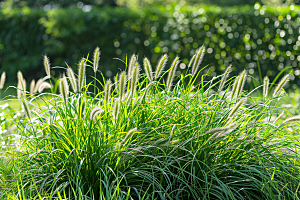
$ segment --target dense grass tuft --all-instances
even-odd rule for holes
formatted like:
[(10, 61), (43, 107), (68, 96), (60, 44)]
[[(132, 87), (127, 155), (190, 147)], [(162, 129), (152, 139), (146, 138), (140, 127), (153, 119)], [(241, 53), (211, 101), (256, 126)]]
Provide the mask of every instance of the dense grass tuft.
[[(194, 66), (184, 75), (174, 77), (179, 60), (176, 56), (168, 72), (163, 72), (168, 56), (164, 55), (157, 65), (156, 71), (152, 72), (151, 65), (148, 59), (144, 59), (146, 74), (141, 73), (136, 55), (132, 55), (129, 73), (123, 72), (113, 82), (104, 80), (100, 81), (104, 88), (96, 88), (102, 92), (95, 94), (87, 90), (92, 83), (85, 84), (85, 67), (93, 62), (83, 58), (80, 62), (78, 82), (70, 69), (68, 71), (69, 83), (64, 75), (59, 84), (61, 94), (46, 98), (46, 93), (22, 99), (25, 110), (28, 114), (18, 118), (16, 123), (22, 136), (22, 148), (11, 151), (10, 170), (1, 167), (1, 187), (7, 191), (1, 190), (0, 194), (5, 197), (15, 197), (29, 199), (47, 197), (86, 199), (269, 199), (297, 199), (300, 180), (299, 171), (298, 137), (295, 133), (298, 127), (296, 119), (282, 124), (281, 114), (282, 110), (277, 104), (282, 95), (281, 91), (285, 81), (274, 90), (274, 97), (268, 98), (267, 86), (257, 88), (253, 91), (242, 91), (248, 74), (244, 70), (237, 78), (229, 78), (230, 66), (222, 76), (207, 80), (206, 74), (198, 68), (203, 57), (205, 48), (201, 47), (188, 66)], [(252, 96), (253, 92), (264, 89), (264, 98)], [(74, 92), (68, 92), (70, 82)]]

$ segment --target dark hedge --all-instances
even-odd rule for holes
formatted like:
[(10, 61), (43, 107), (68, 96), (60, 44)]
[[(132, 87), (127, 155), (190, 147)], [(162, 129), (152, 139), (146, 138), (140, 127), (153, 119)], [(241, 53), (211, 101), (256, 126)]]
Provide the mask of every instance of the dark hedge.
[[(259, 78), (258, 64), (260, 65), (262, 77), (266, 75), (273, 77), (280, 71), (286, 67), (290, 67), (291, 79), (294, 84), (300, 84), (300, 74), (299, 65), (300, 57), (299, 53), (300, 39), (300, 7), (296, 6), (275, 9), (258, 5), (226, 8), (211, 6), (198, 8), (178, 7), (161, 7), (139, 10), (133, 10), (117, 7), (93, 8), (85, 7), (81, 9), (74, 7), (63, 9), (52, 9), (48, 11), (30, 9), (26, 7), (19, 9), (0, 9), (0, 73), (5, 69), (11, 82), (16, 81), (16, 72), (20, 69), (28, 80), (43, 75), (42, 55), (47, 54), (53, 66), (66, 66), (65, 62), (75, 69), (77, 61), (89, 52), (91, 55), (96, 46), (100, 46), (101, 52), (100, 69), (106, 77), (113, 77), (116, 72), (124, 69), (124, 64), (115, 58), (125, 59), (126, 54), (138, 53), (140, 60), (145, 56), (150, 57), (153, 67), (163, 53), (168, 53), (171, 59), (178, 54), (182, 59), (181, 69), (184, 70), (189, 58), (196, 48), (203, 44), (208, 48), (202, 66), (209, 65), (211, 75), (220, 74), (228, 65), (233, 64), (235, 74), (246, 68), (251, 76)], [(59, 70), (55, 70), (57, 76)]]

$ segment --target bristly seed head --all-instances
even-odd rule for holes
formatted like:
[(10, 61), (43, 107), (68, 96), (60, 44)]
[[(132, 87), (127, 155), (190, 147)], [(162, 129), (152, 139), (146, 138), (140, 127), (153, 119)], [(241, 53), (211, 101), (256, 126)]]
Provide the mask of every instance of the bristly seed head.
[(115, 124), (116, 122), (117, 121), (120, 110), (120, 102), (121, 104), (120, 99), (116, 99), (115, 101), (114, 110), (114, 114)]
[(222, 91), (222, 90), (229, 75), (232, 70), (231, 65), (226, 69), (226, 70), (223, 75), (220, 83), (218, 91)]
[(35, 94), (34, 91), (35, 85), (35, 81), (33, 78), (30, 84), (30, 93), (31, 95)]
[(0, 82), (0, 89), (3, 89), (6, 78), (6, 74), (4, 70), (1, 75)]
[(46, 82), (42, 82), (39, 87), (38, 92), (41, 93), (42, 93), (44, 89), (48, 89), (52, 87), (51, 86), (50, 83)]
[(69, 91), (69, 88), (67, 80), (64, 74), (63, 74), (62, 78), (60, 80), (59, 86), (60, 94), (61, 94), (64, 101), (66, 105), (68, 105), (67, 103)]
[(105, 98), (105, 103), (108, 104), (110, 95), (111, 93), (112, 83), (110, 79), (107, 81), (106, 82), (104, 90)]
[(201, 46), (198, 50), (196, 54), (196, 55), (192, 68), (192, 76), (195, 76), (197, 74), (199, 67), (202, 62), (205, 52), (205, 46)]
[(179, 63), (179, 58), (178, 56), (173, 60), (168, 76), (167, 81), (166, 85), (167, 83), (167, 91), (170, 91), (172, 85), (173, 79), (174, 79), (176, 70)]
[(41, 78), (36, 82), (33, 92), (33, 94), (37, 93), (40, 86), (43, 82), (43, 78)]
[(22, 73), (19, 71), (18, 72), (18, 77), (17, 75), (18, 79), (18, 82), (17, 89), (18, 87), (17, 94), (18, 97), (20, 100), (21, 96), (25, 96), (26, 86), (26, 82), (24, 78), (23, 77)]
[(136, 91), (136, 88), (139, 77), (140, 67), (138, 63), (137, 62), (133, 70), (132, 75), (132, 79), (131, 83), (130, 92), (131, 96), (134, 96)]
[(246, 99), (247, 98), (242, 98), (239, 102), (235, 104), (235, 105), (230, 112), (228, 116), (229, 119), (232, 115), (233, 116), (234, 113), (239, 109), (242, 104)]
[(122, 72), (119, 79), (119, 83), (118, 86), (119, 84), (120, 101), (122, 101), (124, 97), (126, 85), (127, 77), (125, 72)]
[(234, 95), (238, 98), (241, 94), (246, 80), (247, 74), (248, 73), (244, 70), (239, 76), (239, 78), (236, 90), (236, 95)]
[(78, 71), (78, 84), (79, 90), (80, 92), (83, 88), (85, 80), (86, 63), (86, 59), (84, 58), (83, 57), (80, 61)]
[(235, 79), (235, 81), (234, 81), (232, 90), (231, 95), (231, 100), (233, 100), (236, 92), (239, 78), (239, 77), (238, 75)]
[(95, 120), (98, 114), (102, 113), (104, 110), (100, 107), (96, 107), (91, 111), (90, 115), (90, 119), (91, 119)]
[(100, 51), (99, 47), (98, 47), (94, 50), (94, 54), (93, 67), (94, 73), (96, 73), (98, 69), (100, 57), (101, 52)]
[(168, 58), (167, 54), (164, 54), (160, 59), (156, 67), (155, 75), (154, 79), (155, 79), (159, 78), (167, 62)]
[(133, 70), (135, 66), (137, 59), (136, 61), (136, 56), (134, 53), (131, 57), (130, 61), (128, 65), (128, 78), (130, 79), (132, 76)]
[(195, 59), (196, 55), (197, 54), (193, 55), (193, 56), (190, 60), (188, 66), (187, 70), (188, 69), (189, 69), (193, 63)]
[(25, 97), (21, 97), (23, 107), (28, 118), (31, 119), (31, 113), (28, 105), (25, 99), (23, 98)]
[(300, 121), (300, 116), (295, 116), (291, 117), (287, 119), (284, 121), (283, 120), (283, 124), (288, 124), (294, 122)]
[(68, 67), (67, 72), (66, 71), (68, 78), (69, 76), (69, 78), (71, 85), (72, 88), (75, 94), (76, 92), (77, 94), (78, 90), (76, 80), (76, 78), (73, 71), (70, 67)]
[(279, 94), (280, 94), (281, 91), (285, 85), (289, 80), (289, 76), (291, 75), (288, 74), (284, 76), (279, 83), (275, 89), (273, 93), (273, 97), (275, 97)]
[(269, 78), (267, 76), (264, 78), (263, 91), (263, 96), (266, 97), (267, 97), (269, 88)]
[(148, 79), (149, 79), (150, 83), (153, 79), (152, 70), (152, 67), (149, 60), (147, 59), (149, 58), (144, 58), (144, 63), (143, 61), (144, 67), (144, 69)]
[(50, 63), (49, 59), (45, 54), (44, 56), (44, 60), (43, 58), (44, 62), (44, 66), (47, 77), (50, 78), (51, 77), (50, 70)]

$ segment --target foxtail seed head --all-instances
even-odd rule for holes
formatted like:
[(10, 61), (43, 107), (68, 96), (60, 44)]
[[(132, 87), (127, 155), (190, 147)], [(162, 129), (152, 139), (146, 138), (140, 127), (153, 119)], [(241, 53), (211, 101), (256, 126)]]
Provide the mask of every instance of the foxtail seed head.
[(137, 131), (137, 128), (132, 128), (134, 129), (129, 130), (126, 135), (124, 139), (123, 140), (125, 143), (129, 137), (135, 132)]
[(32, 96), (35, 92), (34, 93), (35, 84), (35, 80), (33, 79), (30, 84), (30, 93)]
[(91, 119), (95, 120), (98, 114), (102, 113), (104, 110), (100, 107), (96, 107), (91, 111), (90, 115), (90, 119)]
[(164, 54), (160, 59), (156, 67), (155, 75), (154, 79), (155, 79), (159, 78), (167, 62), (168, 58), (167, 54)]
[(247, 74), (248, 73), (244, 70), (239, 76), (238, 84), (236, 90), (236, 97), (238, 98), (241, 94), (246, 80)]
[(28, 105), (24, 97), (21, 97), (23, 107), (28, 118), (31, 119), (31, 113)]
[(144, 63), (143, 61), (144, 67), (144, 69), (148, 79), (149, 79), (150, 82), (153, 80), (152, 69), (150, 62), (148, 59), (149, 58), (144, 58)]
[(120, 99), (116, 99), (115, 102), (114, 109), (114, 113), (115, 123), (117, 121), (120, 110), (120, 102), (121, 104)]
[(232, 101), (234, 97), (236, 92), (239, 79), (239, 77), (238, 75), (235, 79), (235, 81), (234, 81), (231, 95), (231, 99)]
[(52, 87), (51, 86), (50, 83), (46, 82), (42, 82), (39, 87), (38, 92), (41, 93), (42, 93), (44, 89), (48, 89)]
[(127, 77), (125, 72), (122, 72), (120, 76), (118, 86), (119, 84), (119, 91), (120, 101), (122, 101), (124, 96), (125, 92)]
[(78, 71), (78, 83), (79, 91), (81, 91), (84, 85), (85, 79), (86, 63), (86, 59), (84, 58), (83, 57), (80, 61)]
[(133, 71), (135, 67), (136, 61), (136, 56), (137, 55), (133, 54), (130, 59), (130, 61), (128, 65), (128, 78), (130, 79), (132, 75)]
[(223, 75), (220, 83), (218, 91), (222, 91), (222, 90), (229, 75), (232, 70), (231, 65), (226, 69), (226, 70)]
[(94, 50), (94, 54), (93, 67), (94, 73), (96, 73), (98, 69), (100, 57), (101, 52), (100, 51), (99, 47), (98, 47)]
[(273, 93), (273, 97), (276, 97), (281, 91), (287, 82), (288, 82), (289, 78), (290, 75), (288, 74), (284, 76), (279, 83), (275, 89)]
[(22, 73), (19, 71), (18, 72), (17, 76), (18, 78), (18, 84), (17, 89), (18, 87), (17, 94), (18, 98), (21, 98), (21, 96), (25, 96), (26, 86), (26, 82), (24, 78), (23, 77)]
[(269, 78), (267, 76), (264, 78), (263, 91), (263, 96), (266, 97), (267, 97), (269, 88)]
[(140, 67), (138, 63), (136, 63), (135, 68), (133, 70), (132, 74), (132, 78), (130, 90), (131, 96), (135, 95), (137, 83), (139, 78)]
[(62, 99), (63, 99), (66, 105), (67, 105), (67, 101), (69, 92), (69, 88), (67, 80), (64, 74), (63, 74), (62, 78), (60, 80), (59, 86), (60, 94), (62, 95)]
[(74, 92), (75, 93), (79, 92), (78, 91), (77, 87), (76, 78), (73, 71), (69, 66), (66, 73), (69, 78), (70, 82), (72, 88)]
[(242, 98), (239, 102), (235, 104), (235, 105), (230, 112), (228, 116), (229, 119), (232, 115), (233, 117), (233, 115), (240, 107), (245, 100), (247, 98)]
[(284, 121), (283, 120), (283, 124), (287, 124), (295, 122), (300, 121), (300, 116), (295, 116), (291, 117), (287, 119)]
[(43, 79), (42, 78), (38, 79), (38, 80), (35, 85), (33, 92), (34, 95), (37, 91), (38, 93), (38, 90), (40, 86), (43, 82)]
[(173, 79), (174, 79), (176, 70), (179, 63), (179, 58), (178, 56), (173, 60), (168, 76), (167, 81), (166, 85), (167, 83), (167, 91), (170, 91), (172, 85)]
[(195, 76), (197, 74), (199, 67), (202, 62), (205, 52), (205, 46), (201, 46), (198, 50), (196, 54), (196, 55), (192, 68), (192, 76)]
[(105, 99), (105, 103), (108, 104), (110, 95), (111, 93), (112, 83), (110, 79), (107, 81), (106, 82), (104, 90)]
[(196, 56), (196, 54), (194, 55), (193, 56), (190, 60), (188, 66), (188, 70), (190, 68), (194, 61)]
[(284, 112), (284, 110), (273, 122), (274, 125), (278, 120), (279, 119), (283, 116)]
[(6, 78), (6, 73), (4, 72), (2, 72), (0, 80), (0, 89), (3, 89)]
[(45, 54), (43, 59), (44, 63), (44, 66), (47, 77), (50, 78), (51, 77), (50, 70), (50, 63), (49, 59)]

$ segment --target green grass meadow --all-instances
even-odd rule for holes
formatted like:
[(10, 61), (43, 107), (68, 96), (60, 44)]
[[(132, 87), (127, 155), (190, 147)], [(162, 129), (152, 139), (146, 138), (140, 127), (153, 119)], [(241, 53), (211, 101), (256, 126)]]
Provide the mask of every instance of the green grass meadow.
[[(282, 199), (299, 199), (300, 195), (299, 120), (298, 92), (290, 92), (284, 89), (289, 80), (290, 74), (280, 74), (274, 81), (262, 76), (262, 83), (250, 86), (254, 90), (245, 90), (248, 77), (255, 83), (259, 83), (244, 70), (237, 76), (230, 76), (231, 65), (222, 74), (212, 77), (206, 74), (210, 66), (201, 66), (205, 50), (202, 45), (190, 59), (186, 73), (176, 73), (182, 58), (177, 57), (173, 60), (168, 60), (168, 55), (162, 55), (158, 63), (152, 63), (147, 59), (133, 55), (124, 61), (125, 71), (119, 72), (113, 80), (105, 80), (98, 68), (100, 49), (95, 49), (94, 55), (80, 60), (76, 72), (69, 68), (62, 70), (59, 80), (51, 76), (50, 58), (44, 57), (46, 77), (29, 85), (31, 90), (27, 90), (22, 73), (18, 71), (17, 97), (13, 100), (4, 99), (0, 104), (0, 142), (2, 142), (0, 162), (0, 199), (87, 199), (99, 200), (156, 199), (176, 200), (191, 199), (229, 199), (263, 199), (267, 200)], [(86, 70), (89, 66), (94, 72), (94, 80), (87, 83)]]

